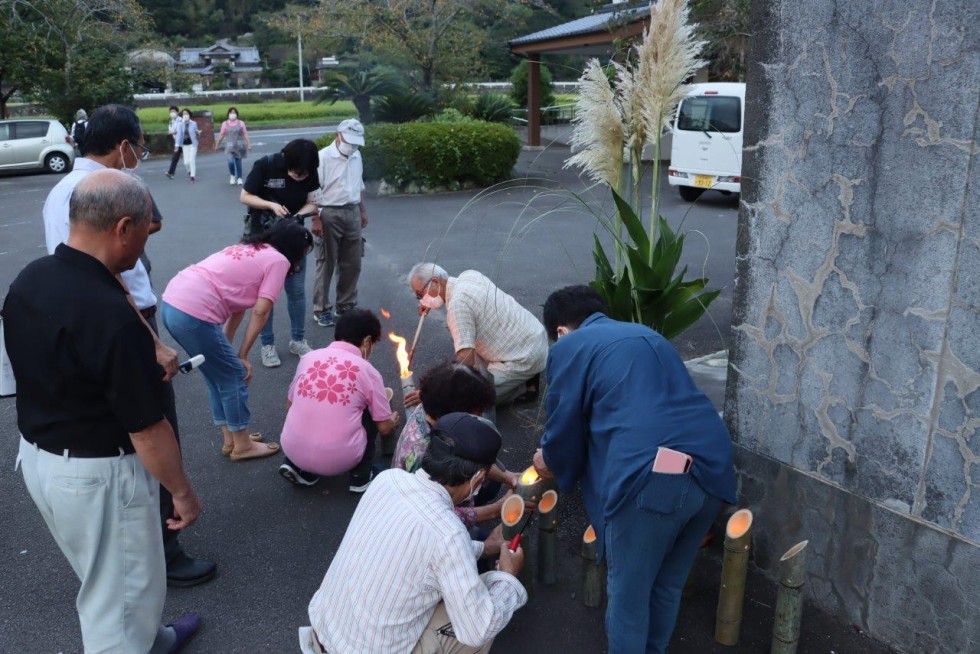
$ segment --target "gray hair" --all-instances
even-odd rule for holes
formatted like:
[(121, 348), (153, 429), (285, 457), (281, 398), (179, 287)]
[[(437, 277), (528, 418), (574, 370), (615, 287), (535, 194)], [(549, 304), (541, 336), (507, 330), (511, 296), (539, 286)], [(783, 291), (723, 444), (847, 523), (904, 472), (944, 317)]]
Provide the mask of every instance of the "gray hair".
[(415, 265), (411, 270), (409, 274), (409, 284), (423, 285), (434, 279), (438, 279), (444, 281), (448, 279), (448, 273), (442, 268), (434, 263), (423, 262)]
[(104, 232), (111, 230), (122, 217), (127, 216), (132, 218), (134, 226), (139, 226), (151, 219), (152, 213), (152, 203), (150, 194), (146, 185), (140, 178), (112, 169), (106, 169), (93, 172), (80, 181), (72, 193), (69, 204), (69, 224), (85, 224), (91, 229)]

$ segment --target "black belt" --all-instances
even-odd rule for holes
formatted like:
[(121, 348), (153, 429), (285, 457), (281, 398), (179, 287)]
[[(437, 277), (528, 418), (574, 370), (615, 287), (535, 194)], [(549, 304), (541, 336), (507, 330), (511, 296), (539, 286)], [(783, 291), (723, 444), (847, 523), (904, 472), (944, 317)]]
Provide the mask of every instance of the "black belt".
[(359, 206), (359, 202), (354, 202), (341, 205), (318, 205), (318, 209), (340, 209), (351, 208)]
[(153, 319), (157, 312), (157, 304), (152, 306), (145, 309), (139, 310), (144, 319), (148, 321)]
[(67, 451), (69, 458), (110, 458), (120, 456), (120, 449), (126, 454), (132, 454), (136, 452), (131, 444), (127, 444), (114, 447), (107, 446), (102, 448), (57, 447), (35, 443), (38, 448), (52, 454), (62, 456)]

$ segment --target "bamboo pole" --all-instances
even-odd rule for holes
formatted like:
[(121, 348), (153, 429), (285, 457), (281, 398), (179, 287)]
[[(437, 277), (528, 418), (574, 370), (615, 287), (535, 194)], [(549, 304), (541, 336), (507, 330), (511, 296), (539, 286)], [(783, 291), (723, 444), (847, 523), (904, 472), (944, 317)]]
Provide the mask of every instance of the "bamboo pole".
[(525, 520), (524, 499), (516, 495), (510, 495), (501, 507), (502, 535), (505, 541), (508, 542), (518, 535), (523, 527)]
[(597, 562), (598, 547), (597, 536), (593, 527), (590, 525), (583, 536), (582, 550), (581, 554), (583, 559), (583, 577), (582, 600), (584, 605), (591, 608), (595, 608), (601, 605), (606, 576), (606, 564)]
[(748, 557), (751, 544), (751, 529), (754, 515), (747, 509), (742, 509), (734, 513), (727, 523), (721, 583), (716, 618), (715, 640), (723, 645), (733, 646), (738, 643), (741, 622), (746, 580)]
[(805, 540), (791, 547), (780, 559), (780, 580), (777, 595), (771, 654), (795, 654), (799, 639), (802, 614), (802, 590), (806, 577), (806, 548), (809, 540)]
[(558, 576), (558, 538), (557, 534), (558, 518), (558, 493), (552, 489), (543, 493), (542, 498), (538, 504), (538, 540), (537, 544), (538, 572), (538, 579), (546, 585), (551, 585), (557, 582)]
[(540, 502), (545, 492), (551, 490), (557, 490), (557, 483), (552, 479), (544, 479), (539, 476), (533, 466), (529, 466), (520, 476), (515, 493), (526, 500), (534, 502)]

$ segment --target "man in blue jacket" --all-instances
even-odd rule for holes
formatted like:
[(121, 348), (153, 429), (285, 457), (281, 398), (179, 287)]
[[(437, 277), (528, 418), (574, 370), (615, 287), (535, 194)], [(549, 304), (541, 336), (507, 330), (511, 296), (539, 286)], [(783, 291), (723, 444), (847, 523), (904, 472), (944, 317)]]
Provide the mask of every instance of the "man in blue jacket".
[[(724, 502), (735, 503), (735, 484), (732, 440), (710, 401), (697, 389), (677, 352), (665, 338), (646, 326), (612, 320), (605, 315), (606, 307), (600, 295), (588, 286), (571, 286), (553, 292), (544, 305), (543, 318), (549, 338), (554, 341), (547, 363), (546, 429), (533, 465), (544, 478), (553, 476), (564, 494), (581, 481), (585, 505), (608, 566), (608, 602), (606, 625), (610, 654), (665, 652), (676, 621), (682, 589), (703, 538)], [(668, 448), (692, 457), (689, 472), (667, 474), (651, 470), (659, 448)]]

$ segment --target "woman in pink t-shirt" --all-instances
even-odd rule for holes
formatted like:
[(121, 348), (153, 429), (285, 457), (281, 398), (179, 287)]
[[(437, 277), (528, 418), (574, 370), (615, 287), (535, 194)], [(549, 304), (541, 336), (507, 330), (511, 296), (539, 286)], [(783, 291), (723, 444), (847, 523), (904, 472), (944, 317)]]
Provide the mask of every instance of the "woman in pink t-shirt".
[[(181, 271), (170, 281), (162, 297), (161, 316), (166, 329), (189, 355), (204, 354), (205, 360), (200, 369), (207, 385), (214, 424), (221, 428), (224, 441), (222, 451), (234, 461), (269, 456), (279, 450), (278, 444), (253, 442), (247, 430), (250, 421), (247, 386), (252, 376), (252, 367), (248, 360), (249, 353), (283, 287), (287, 275), (296, 270), (312, 247), (312, 237), (309, 231), (293, 221), (281, 221), (264, 233), (247, 237), (238, 245), (231, 246)], [(247, 309), (252, 310), (242, 343), (237, 353), (231, 344)]]
[(392, 435), (399, 422), (400, 414), (391, 410), (381, 374), (367, 361), (381, 334), (381, 322), (373, 312), (363, 309), (350, 309), (341, 315), (335, 328), (335, 341), (326, 348), (315, 350), (302, 357), (288, 392), (288, 409), (281, 437), (285, 459), (279, 470), (280, 474), (293, 484), (307, 486), (315, 484), (321, 475), (330, 476), (350, 471), (350, 492), (363, 493), (373, 476), (372, 466), (376, 435)]

